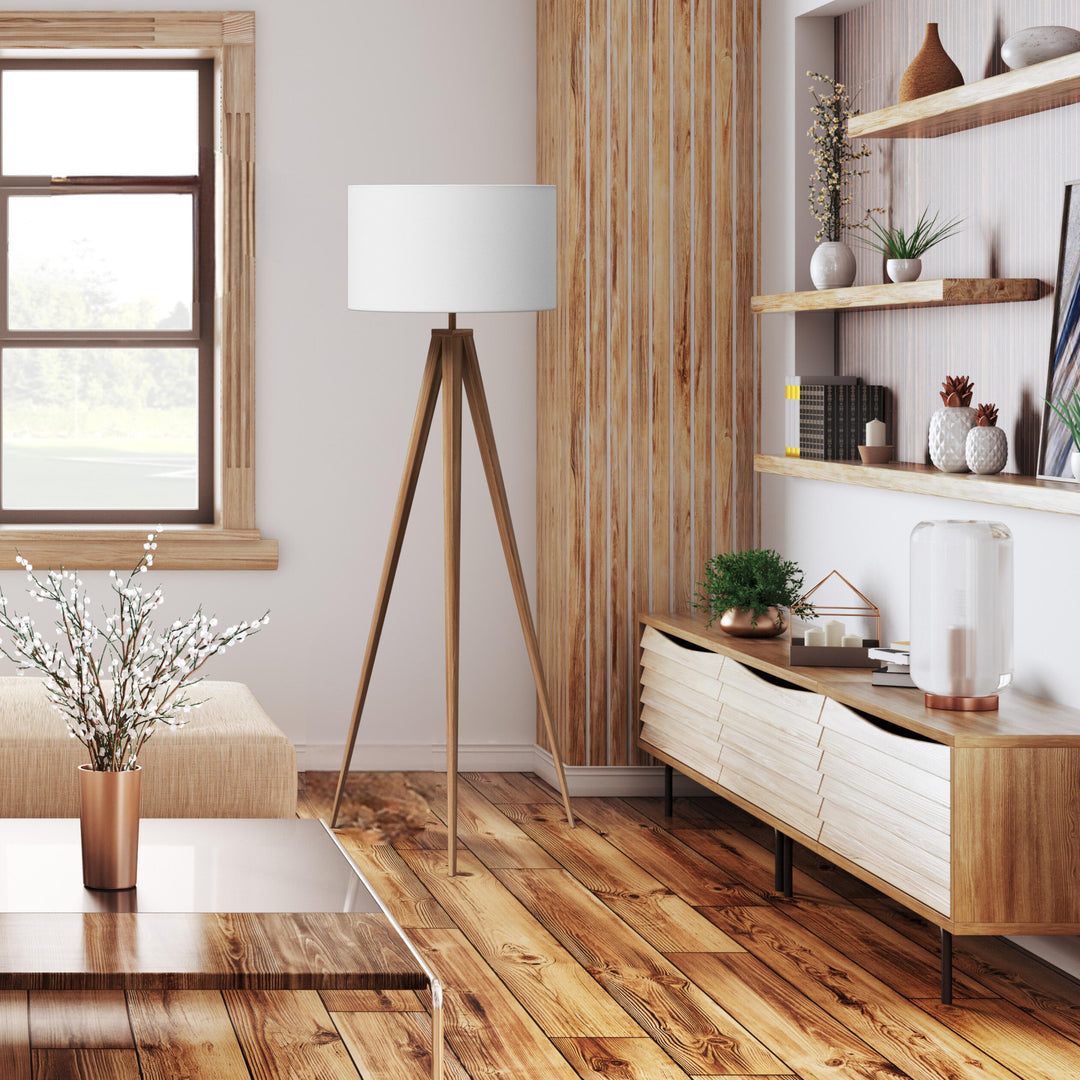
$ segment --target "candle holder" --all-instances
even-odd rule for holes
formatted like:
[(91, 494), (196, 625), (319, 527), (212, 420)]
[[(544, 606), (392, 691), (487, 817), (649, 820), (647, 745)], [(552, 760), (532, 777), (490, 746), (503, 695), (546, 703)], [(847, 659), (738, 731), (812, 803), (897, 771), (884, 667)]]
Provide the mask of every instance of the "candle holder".
[[(881, 637), (881, 618), (879, 609), (838, 571), (834, 570), (808, 590), (792, 608), (792, 627), (789, 650), (789, 662), (794, 666), (854, 667), (877, 668), (880, 662), (868, 657), (868, 650), (879, 646)], [(838, 616), (844, 625), (843, 636), (833, 645), (816, 643), (812, 632), (810, 642), (805, 641), (810, 625), (799, 616), (799, 610), (804, 603), (812, 603), (816, 620), (827, 620), (831, 616)], [(817, 593), (834, 578), (846, 589), (850, 603), (823, 603)], [(860, 643), (855, 645), (849, 641), (855, 636)], [(812, 629), (823, 630), (824, 626), (816, 626)], [(841, 644), (845, 637), (849, 644)], [(796, 621), (801, 632), (797, 634)]]
[(894, 445), (858, 445), (858, 451), (863, 464), (872, 465), (885, 464), (892, 460)]

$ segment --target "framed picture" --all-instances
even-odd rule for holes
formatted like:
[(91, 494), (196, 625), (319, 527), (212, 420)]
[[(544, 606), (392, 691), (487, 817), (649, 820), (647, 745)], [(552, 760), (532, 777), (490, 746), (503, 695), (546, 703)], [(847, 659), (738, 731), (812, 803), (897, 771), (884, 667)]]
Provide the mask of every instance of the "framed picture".
[[(1069, 398), (1080, 389), (1080, 180), (1066, 185), (1065, 191), (1048, 371), (1044, 399), (1059, 401)], [(1074, 481), (1069, 459), (1075, 447), (1068, 428), (1044, 400), (1037, 473), (1042, 478)]]

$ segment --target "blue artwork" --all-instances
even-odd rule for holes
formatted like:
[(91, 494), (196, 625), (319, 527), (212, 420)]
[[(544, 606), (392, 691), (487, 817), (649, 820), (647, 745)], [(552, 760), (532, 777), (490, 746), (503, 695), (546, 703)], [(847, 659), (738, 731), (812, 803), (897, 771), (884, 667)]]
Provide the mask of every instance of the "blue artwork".
[[(1080, 390), (1080, 182), (1066, 185), (1050, 358), (1045, 398), (1056, 401), (1066, 400)], [(1069, 461), (1070, 453), (1076, 448), (1068, 429), (1048, 405), (1044, 405), (1038, 475), (1049, 478), (1073, 479)]]

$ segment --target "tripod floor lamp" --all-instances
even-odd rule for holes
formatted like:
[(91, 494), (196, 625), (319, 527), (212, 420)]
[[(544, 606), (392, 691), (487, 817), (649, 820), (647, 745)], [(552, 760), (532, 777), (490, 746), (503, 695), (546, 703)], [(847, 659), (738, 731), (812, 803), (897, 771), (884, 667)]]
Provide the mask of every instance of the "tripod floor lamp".
[(468, 400), (551, 751), (569, 823), (573, 821), (546, 682), (471, 329), (457, 329), (456, 312), (545, 310), (555, 308), (555, 187), (523, 185), (362, 185), (349, 187), (349, 307), (357, 310), (450, 313), (447, 329), (433, 329), (332, 813), (331, 825), (335, 827), (439, 391), (443, 398), (444, 554), (445, 577), (448, 843), (448, 871), (456, 874), (460, 557), (461, 429), (463, 391)]

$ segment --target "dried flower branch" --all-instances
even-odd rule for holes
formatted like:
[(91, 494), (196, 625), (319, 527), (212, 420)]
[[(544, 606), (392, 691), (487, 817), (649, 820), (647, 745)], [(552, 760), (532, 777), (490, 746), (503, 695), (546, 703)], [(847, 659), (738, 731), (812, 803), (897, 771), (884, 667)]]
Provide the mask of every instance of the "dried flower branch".
[(204, 677), (197, 674), (211, 657), (255, 634), (269, 622), (269, 614), (216, 632), (217, 618), (204, 616), (201, 607), (185, 622), (177, 620), (156, 636), (150, 615), (164, 602), (161, 586), (146, 592), (138, 578), (152, 566), (160, 528), (148, 534), (140, 560), (126, 577), (110, 570), (111, 587), (119, 601), (117, 613), (106, 615), (103, 626), (95, 623), (83, 582), (76, 571), (50, 569), (43, 578), (35, 576), (31, 564), (20, 555), (16, 560), (26, 569), (29, 595), (39, 603), (52, 602), (57, 612), (55, 627), (58, 643), (54, 646), (39, 633), (30, 615), (12, 615), (0, 590), (0, 625), (11, 634), (10, 650), (0, 643), (0, 653), (24, 670), (36, 670), (45, 676), (45, 688), (54, 708), (66, 719), (70, 735), (86, 745), (95, 771), (124, 771), (136, 768), (139, 751), (160, 722), (175, 727), (186, 723), (188, 713), (203, 702), (192, 701), (185, 692)]
[(856, 150), (846, 136), (846, 122), (850, 117), (860, 115), (845, 85), (819, 73), (807, 72), (807, 76), (825, 84), (830, 92), (822, 96), (813, 86), (809, 87), (813, 103), (810, 108), (815, 120), (807, 134), (815, 142), (811, 152), (814, 168), (809, 185), (809, 203), (813, 216), (821, 224), (814, 240), (840, 241), (843, 230), (866, 227), (872, 213), (884, 213), (882, 208), (869, 208), (861, 221), (853, 223), (846, 220), (846, 208), (851, 205), (855, 178), (868, 173), (869, 169), (858, 169), (855, 163), (870, 156), (871, 151), (864, 142)]

